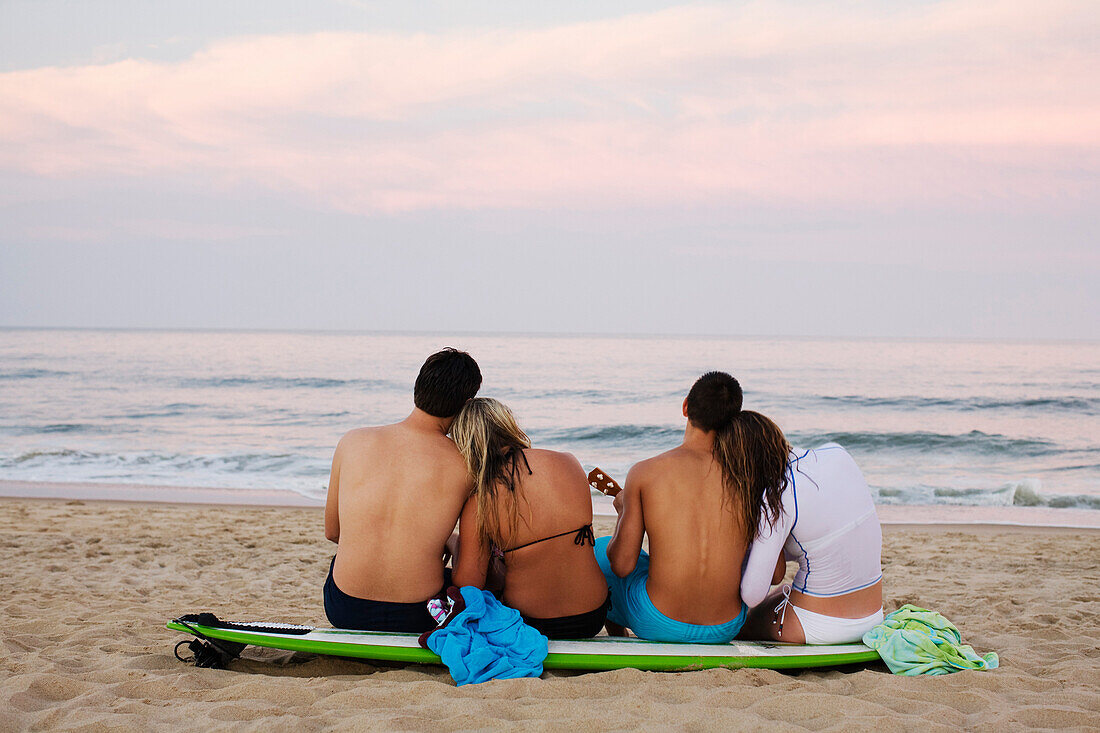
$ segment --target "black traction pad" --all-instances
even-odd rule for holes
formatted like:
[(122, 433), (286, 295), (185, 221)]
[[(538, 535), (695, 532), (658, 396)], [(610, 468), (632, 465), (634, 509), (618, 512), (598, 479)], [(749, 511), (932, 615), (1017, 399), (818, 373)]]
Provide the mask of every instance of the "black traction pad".
[(179, 622), (198, 624), (203, 626), (262, 633), (268, 633), (294, 635), (304, 635), (313, 631), (314, 627), (304, 625), (273, 622), (243, 622), (223, 621), (217, 618), (214, 614), (206, 612), (197, 614), (187, 614), (177, 618)]

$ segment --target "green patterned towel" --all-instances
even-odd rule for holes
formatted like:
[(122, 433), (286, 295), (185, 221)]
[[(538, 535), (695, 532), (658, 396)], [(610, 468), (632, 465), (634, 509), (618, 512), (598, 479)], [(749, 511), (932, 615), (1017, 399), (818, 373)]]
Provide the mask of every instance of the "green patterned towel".
[(863, 636), (863, 643), (877, 651), (893, 673), (906, 676), (947, 674), (966, 669), (986, 670), (998, 667), (998, 654), (991, 652), (980, 657), (970, 646), (961, 644), (961, 636), (957, 628), (939, 613), (907, 604), (885, 617), (882, 623), (876, 626)]

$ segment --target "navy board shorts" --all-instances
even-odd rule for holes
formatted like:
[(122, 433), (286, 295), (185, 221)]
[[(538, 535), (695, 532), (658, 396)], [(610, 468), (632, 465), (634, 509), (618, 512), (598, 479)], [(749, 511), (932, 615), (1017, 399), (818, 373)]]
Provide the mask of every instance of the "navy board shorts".
[[(334, 556), (329, 569), (323, 592), (325, 612), (330, 623), (337, 628), (373, 631), (421, 633), (436, 628), (437, 622), (429, 613), (426, 605), (428, 600), (407, 603), (370, 600), (351, 596), (339, 589), (333, 578)], [(451, 568), (444, 568), (444, 582), (441, 594), (451, 583)]]

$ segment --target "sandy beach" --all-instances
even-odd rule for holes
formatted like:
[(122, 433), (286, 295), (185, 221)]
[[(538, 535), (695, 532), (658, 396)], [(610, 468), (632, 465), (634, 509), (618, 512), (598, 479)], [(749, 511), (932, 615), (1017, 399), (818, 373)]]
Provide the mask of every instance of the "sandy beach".
[[(303, 508), (177, 505), (5, 498), (0, 503), (3, 653), (0, 657), (0, 729), (102, 730), (108, 728), (314, 730), (335, 728), (430, 731), (464, 729), (599, 730), (632, 729), (907, 730), (987, 727), (1085, 729), (1100, 728), (1100, 535), (1096, 530), (978, 526), (886, 526), (884, 545), (886, 611), (908, 602), (942, 611), (979, 652), (998, 651), (1002, 666), (997, 671), (922, 678), (895, 678), (881, 664), (795, 673), (760, 670), (722, 670), (669, 674), (630, 670), (583, 674), (546, 673), (542, 679), (505, 681), (456, 689), (444, 667), (387, 666), (251, 648), (227, 670), (198, 669), (175, 660), (171, 648), (182, 637), (164, 628), (165, 621), (182, 613), (209, 610), (225, 618), (326, 625), (319, 593), (333, 546), (322, 538), (320, 510)], [(597, 532), (610, 532), (610, 519), (599, 518)]]

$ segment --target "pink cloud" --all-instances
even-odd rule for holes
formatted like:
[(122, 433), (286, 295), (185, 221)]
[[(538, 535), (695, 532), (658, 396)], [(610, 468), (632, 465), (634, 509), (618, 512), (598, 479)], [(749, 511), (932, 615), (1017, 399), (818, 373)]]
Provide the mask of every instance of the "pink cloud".
[(76, 68), (46, 68), (0, 74), (0, 170), (66, 178), (123, 175), (150, 178), (198, 175), (214, 186), (260, 185), (306, 197), (318, 204), (356, 213), (432, 207), (530, 207), (721, 203), (747, 200), (820, 201), (851, 205), (1010, 197), (1039, 201), (1077, 201), (1096, 196), (1096, 176), (1079, 176), (1082, 165), (1095, 175), (1100, 159), (1100, 53), (1093, 42), (1100, 23), (1100, 5), (1066, 0), (1037, 4), (952, 0), (923, 8), (889, 11), (870, 6), (787, 7), (756, 3), (736, 8), (696, 6), (548, 29), (400, 35), (337, 33), (242, 38), (214, 44), (178, 64), (133, 60)]

